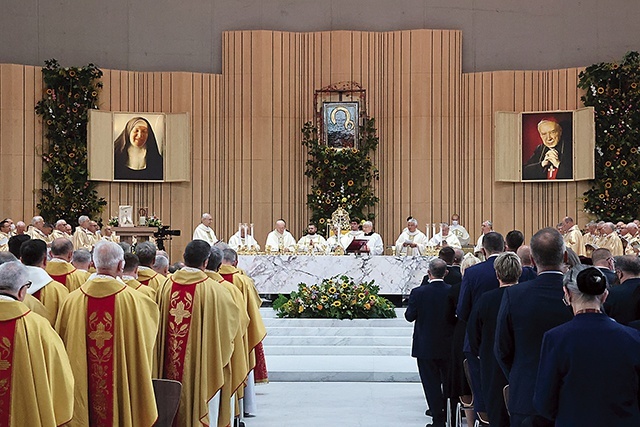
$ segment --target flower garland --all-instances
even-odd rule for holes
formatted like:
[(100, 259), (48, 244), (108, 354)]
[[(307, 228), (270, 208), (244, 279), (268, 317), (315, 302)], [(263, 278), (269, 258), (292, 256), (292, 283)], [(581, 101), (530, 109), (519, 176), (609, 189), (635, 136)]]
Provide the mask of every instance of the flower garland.
[(379, 287), (374, 285), (374, 281), (357, 284), (347, 276), (335, 276), (328, 279), (324, 279), (320, 284), (309, 286), (303, 283), (299, 284), (298, 291), (291, 292), (289, 299), (281, 294), (273, 303), (273, 307), (278, 317), (297, 318), (332, 318), (343, 319), (366, 318), (395, 318), (396, 314), (392, 302), (378, 295)]
[(42, 72), (46, 89), (42, 100), (37, 103), (35, 110), (42, 118), (48, 144), (43, 147), (42, 159), (44, 163), (42, 175), (43, 187), (40, 200), (36, 207), (48, 222), (63, 218), (75, 225), (79, 215), (98, 216), (107, 203), (104, 198), (99, 197), (96, 188), (96, 183), (88, 181), (87, 158), (87, 126), (89, 109), (97, 109), (98, 93), (103, 84), (98, 81), (102, 76), (102, 71), (92, 64), (82, 67), (70, 67), (62, 68), (55, 59), (46, 61)]
[(578, 87), (587, 91), (581, 98), (585, 106), (593, 106), (595, 110), (596, 137), (595, 174), (596, 178), (589, 190), (584, 193), (584, 210), (600, 219), (630, 221), (640, 216), (640, 182), (637, 178), (640, 174), (640, 85), (640, 54), (636, 52), (628, 52), (619, 63), (601, 63), (592, 65), (580, 73)]
[(360, 140), (357, 149), (336, 149), (330, 148), (320, 142), (318, 136), (318, 129), (309, 122), (305, 123), (302, 130), (303, 136), (302, 144), (307, 147), (310, 158), (306, 163), (305, 175), (312, 179), (311, 191), (307, 196), (307, 205), (312, 212), (311, 221), (317, 224), (321, 231), (333, 213), (338, 207), (343, 207), (349, 214), (350, 218), (367, 219), (372, 220), (375, 216), (373, 211), (379, 200), (374, 194), (373, 181), (379, 179), (379, 172), (371, 160), (371, 155), (376, 149), (379, 141), (376, 135), (375, 119), (367, 119), (359, 130)]

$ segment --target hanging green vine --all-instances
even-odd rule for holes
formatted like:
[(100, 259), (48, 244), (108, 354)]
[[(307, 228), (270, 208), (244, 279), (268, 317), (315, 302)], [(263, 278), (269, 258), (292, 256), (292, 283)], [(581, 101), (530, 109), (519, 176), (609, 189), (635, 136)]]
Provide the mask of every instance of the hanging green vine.
[(307, 195), (307, 203), (312, 212), (311, 220), (317, 224), (321, 230), (330, 218), (332, 213), (340, 206), (346, 210), (351, 218), (366, 219), (373, 220), (375, 215), (373, 211), (379, 200), (374, 193), (373, 180), (379, 180), (379, 171), (373, 164), (371, 156), (375, 151), (379, 142), (377, 137), (374, 119), (367, 119), (359, 130), (359, 149), (343, 149), (339, 150), (328, 147), (320, 142), (318, 136), (318, 129), (310, 122), (306, 122), (302, 130), (303, 136), (302, 144), (307, 147), (310, 158), (306, 163), (306, 170), (305, 175), (312, 179), (311, 193)]
[(42, 71), (46, 88), (43, 99), (36, 104), (36, 113), (42, 117), (45, 131), (45, 136), (48, 141), (43, 150), (42, 157), (44, 164), (42, 175), (43, 185), (40, 202), (36, 206), (46, 221), (54, 221), (63, 217), (70, 223), (75, 224), (79, 215), (98, 216), (106, 204), (105, 199), (98, 196), (95, 183), (88, 181), (87, 158), (87, 132), (88, 110), (97, 108), (98, 93), (103, 84), (99, 80), (102, 76), (102, 71), (92, 64), (82, 67), (70, 67), (62, 68), (54, 58), (45, 62), (45, 66)]
[(593, 106), (596, 114), (595, 120), (596, 128), (595, 181), (584, 197), (585, 211), (595, 215), (598, 219), (630, 221), (639, 217), (640, 195), (640, 157), (638, 152), (640, 148), (640, 84), (640, 54), (636, 52), (628, 52), (619, 63), (601, 63), (592, 65), (580, 74), (578, 87), (586, 91), (582, 99), (585, 106)]

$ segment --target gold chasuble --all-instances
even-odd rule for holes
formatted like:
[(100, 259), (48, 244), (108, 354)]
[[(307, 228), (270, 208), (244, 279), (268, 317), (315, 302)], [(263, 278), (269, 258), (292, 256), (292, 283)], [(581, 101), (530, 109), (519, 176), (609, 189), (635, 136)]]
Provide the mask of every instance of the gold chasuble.
[(73, 415), (73, 399), (74, 383), (69, 360), (62, 341), (46, 319), (31, 312), (27, 306), (20, 302), (1, 297), (0, 302), (0, 426), (37, 426), (54, 427), (67, 423)]
[(49, 318), (56, 320), (61, 308), (62, 304), (69, 294), (69, 292), (66, 287), (57, 281), (53, 280), (39, 290), (33, 293), (32, 295), (43, 304), (49, 313), (48, 319)]
[(52, 278), (54, 280), (62, 284), (71, 292), (79, 288), (86, 281), (86, 277), (84, 273), (77, 269), (71, 264), (65, 261), (49, 261), (44, 269)]
[(74, 416), (68, 426), (120, 426), (141, 427), (152, 426), (158, 418), (152, 382), (152, 363), (154, 346), (157, 335), (159, 313), (154, 301), (110, 276), (98, 275), (70, 294), (62, 308), (55, 327), (65, 343), (70, 359), (75, 381)]
[[(158, 296), (161, 316), (160, 333), (158, 339), (158, 365), (160, 372), (159, 377), (182, 382), (182, 393), (175, 426), (195, 426), (200, 424), (209, 425), (208, 402), (220, 392), (226, 380), (231, 381), (229, 370), (224, 368), (230, 364), (234, 346), (234, 339), (240, 324), (239, 311), (230, 293), (200, 270), (186, 267), (174, 273), (171, 279), (164, 283)], [(230, 418), (223, 419), (221, 414), (230, 414), (230, 400), (221, 398), (218, 426), (229, 426)]]
[(55, 325), (55, 318), (40, 301), (33, 296), (26, 293), (23, 303), (33, 312), (43, 317), (48, 320), (51, 326), (54, 327)]
[[(244, 301), (241, 292), (231, 283), (227, 281), (217, 272), (206, 270), (205, 273), (219, 285), (225, 289), (230, 293), (239, 312), (239, 326), (234, 341), (234, 347), (229, 367), (231, 374), (230, 382), (225, 380), (221, 393), (221, 400), (225, 399), (229, 400), (234, 393), (238, 393), (242, 398), (244, 382), (252, 368), (249, 364), (249, 352), (247, 348), (247, 330), (250, 320), (247, 312), (244, 306)], [(219, 418), (228, 419), (230, 414), (221, 414)], [(239, 407), (236, 406), (236, 415), (239, 415)]]
[(239, 269), (230, 265), (222, 264), (219, 270), (220, 275), (226, 280), (234, 284), (242, 293), (245, 305), (250, 321), (247, 333), (247, 345), (250, 352), (250, 368), (254, 370), (255, 381), (264, 383), (268, 382), (268, 375), (262, 342), (266, 335), (266, 330), (259, 310), (262, 302), (252, 279), (246, 275)]
[(137, 279), (142, 285), (149, 286), (157, 293), (159, 288), (161, 287), (166, 280), (166, 277), (156, 272), (152, 269), (148, 267), (140, 266), (138, 268), (138, 277)]
[(156, 292), (149, 286), (145, 286), (141, 284), (138, 280), (133, 277), (129, 276), (123, 276), (122, 278), (124, 283), (130, 287), (142, 293), (150, 298), (155, 301), (156, 299)]

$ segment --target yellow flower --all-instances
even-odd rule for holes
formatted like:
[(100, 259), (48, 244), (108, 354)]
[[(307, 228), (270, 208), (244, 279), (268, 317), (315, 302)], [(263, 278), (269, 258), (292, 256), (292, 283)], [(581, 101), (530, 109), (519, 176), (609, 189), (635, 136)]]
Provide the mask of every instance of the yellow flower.
[(319, 223), (321, 224), (325, 223), (325, 219), (324, 218), (320, 218)]
[(634, 89), (636, 89), (638, 85), (637, 86), (637, 82), (636, 84), (635, 82), (631, 84), (631, 88)]
[(334, 286), (333, 286), (329, 288), (328, 291), (331, 294), (335, 294), (337, 290)]
[(329, 160), (327, 159), (325, 159), (324, 162), (325, 164), (329, 164)]
[(597, 90), (598, 94), (604, 94), (605, 90), (603, 87), (599, 87)]
[(302, 313), (304, 311), (304, 307), (302, 306), (300, 306), (298, 310), (299, 313)]
[(636, 149), (638, 148), (634, 147), (630, 149), (631, 153), (636, 154), (638, 150)]
[(599, 194), (599, 198), (602, 199), (606, 198), (605, 197), (605, 195), (603, 194)]
[(614, 144), (610, 144), (608, 148), (613, 151), (615, 149), (615, 145)]
[(334, 301), (332, 305), (336, 307), (337, 307), (341, 306), (341, 302), (339, 301)]
[(628, 183), (628, 181), (627, 180), (623, 180), (622, 183), (622, 184), (626, 186)]
[(373, 301), (376, 299), (376, 296), (374, 295), (370, 295), (369, 298), (372, 302)]
[(349, 185), (347, 186), (352, 186), (354, 185), (354, 181), (353, 180), (349, 180), (347, 184)]
[(365, 298), (365, 294), (363, 293), (359, 293), (358, 296), (359, 299), (362, 300)]
[(328, 299), (329, 298), (325, 295), (322, 295), (320, 299), (321, 299), (322, 302), (326, 302)]
[(612, 165), (611, 161), (606, 161), (605, 164), (606, 167), (610, 167)]
[(627, 165), (627, 161), (625, 160), (621, 160), (620, 164), (623, 166), (626, 166)]
[(611, 182), (607, 182), (606, 184), (605, 182), (605, 188), (607, 188), (608, 189), (612, 187), (612, 186)]
[(322, 194), (322, 191), (320, 190), (316, 190), (316, 195), (318, 195), (318, 196)]
[(336, 183), (333, 181), (332, 181), (329, 183), (330, 187), (335, 187)]
[(344, 196), (341, 200), (342, 203), (346, 203), (347, 202), (347, 198), (345, 197)]

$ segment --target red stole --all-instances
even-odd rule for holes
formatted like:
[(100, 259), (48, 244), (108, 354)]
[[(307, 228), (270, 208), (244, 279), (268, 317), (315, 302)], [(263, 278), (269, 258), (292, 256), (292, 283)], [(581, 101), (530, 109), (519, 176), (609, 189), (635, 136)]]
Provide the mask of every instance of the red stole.
[(233, 275), (237, 273), (238, 272), (233, 272), (235, 273), (227, 274), (221, 274), (222, 277), (227, 281), (231, 283), (233, 283)]
[(149, 283), (151, 279), (155, 278), (157, 275), (157, 273), (148, 279), (144, 280), (139, 280), (139, 282), (143, 285), (148, 286)]
[(163, 378), (182, 382), (182, 378), (184, 370), (184, 362), (186, 355), (186, 351), (192, 316), (194, 297), (197, 284), (202, 283), (205, 279), (192, 284), (180, 284), (172, 280), (171, 295), (169, 309), (167, 334), (166, 339), (163, 372)]
[(35, 298), (40, 301), (41, 301), (41, 292), (44, 287), (40, 289), (33, 294), (31, 295)]
[(68, 275), (76, 271), (75, 267), (72, 271), (65, 273), (61, 275), (51, 275), (50, 273), (50, 277), (54, 280), (66, 286), (66, 279)]
[(17, 318), (0, 322), (0, 426), (10, 426), (11, 394), (11, 386), (15, 331)]
[(101, 298), (97, 298), (87, 295), (87, 321), (86, 338), (89, 392), (89, 412), (90, 426), (111, 426), (115, 423), (113, 410), (114, 402), (114, 383), (113, 379), (114, 363), (115, 304), (116, 294)]

